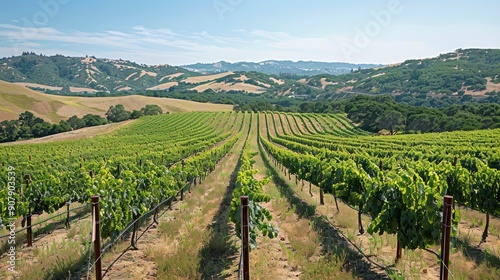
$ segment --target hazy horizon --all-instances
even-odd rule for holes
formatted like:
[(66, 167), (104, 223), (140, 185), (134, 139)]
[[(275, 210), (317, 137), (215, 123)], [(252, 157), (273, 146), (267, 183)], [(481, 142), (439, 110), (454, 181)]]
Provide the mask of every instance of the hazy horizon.
[(500, 38), (496, 29), (500, 24), (496, 11), (500, 10), (500, 3), (482, 0), (459, 4), (448, 0), (436, 2), (403, 0), (340, 2), (314, 0), (310, 1), (248, 1), (242, 0), (140, 1), (125, 0), (121, 1), (28, 0), (4, 3), (0, 15), (0, 57), (7, 57), (27, 51), (49, 55), (60, 54), (68, 56), (93, 56), (101, 58), (124, 59), (147, 65), (157, 64), (184, 65), (197, 63), (232, 62), (259, 62), (270, 60), (310, 61), (385, 64), (393, 64), (409, 59), (433, 57), (462, 48), (500, 48)]

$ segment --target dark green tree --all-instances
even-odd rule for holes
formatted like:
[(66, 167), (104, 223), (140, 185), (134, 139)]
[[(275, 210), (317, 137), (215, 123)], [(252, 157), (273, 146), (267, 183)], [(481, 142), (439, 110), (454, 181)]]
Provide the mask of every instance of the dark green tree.
[(31, 127), (36, 124), (39, 123), (43, 123), (44, 121), (44, 120), (40, 118), (35, 116), (32, 112), (28, 111), (22, 112), (19, 116), (18, 120), (20, 121), (20, 125), (25, 126), (25, 125)]
[(84, 127), (89, 127), (93, 126), (102, 125), (107, 123), (107, 121), (106, 119), (101, 117), (98, 115), (90, 114), (86, 114), (82, 119), (85, 123)]
[(406, 119), (404, 115), (401, 112), (393, 110), (394, 111), (389, 111), (380, 116), (376, 121), (381, 129), (385, 129), (390, 130), (391, 134), (395, 134), (396, 131), (400, 130), (404, 130), (405, 126), (404, 126)]
[(85, 122), (84, 120), (79, 118), (75, 115), (71, 117), (67, 120), (67, 121), (70, 126), (73, 130), (80, 129), (80, 128), (85, 127)]
[(50, 134), (52, 129), (52, 124), (51, 124), (47, 122), (42, 122), (44, 123), (38, 123), (31, 127), (33, 135), (36, 137), (42, 137), (46, 136)]
[(152, 115), (159, 115), (163, 114), (163, 110), (157, 105), (152, 104), (154, 105), (148, 104), (150, 105), (144, 105), (146, 106), (142, 108), (141, 111), (145, 116)]
[(131, 117), (129, 118), (133, 119), (137, 119), (143, 116), (144, 115), (142, 111), (143, 110), (133, 110), (131, 114)]
[(124, 121), (129, 119), (131, 115), (131, 112), (125, 110), (124, 106), (120, 104), (119, 104), (115, 106), (110, 106), (106, 114), (108, 122), (119, 122)]

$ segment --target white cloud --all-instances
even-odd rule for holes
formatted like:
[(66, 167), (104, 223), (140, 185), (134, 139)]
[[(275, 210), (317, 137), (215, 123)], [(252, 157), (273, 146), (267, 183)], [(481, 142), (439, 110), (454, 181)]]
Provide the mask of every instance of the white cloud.
[[(272, 32), (264, 30), (236, 30), (224, 36), (214, 34), (204, 31), (193, 33), (181, 34), (167, 28), (153, 29), (140, 25), (134, 26), (127, 31), (108, 30), (100, 32), (63, 31), (48, 27), (40, 28), (30, 28), (9, 24), (0, 24), (0, 56), (18, 55), (26, 50), (51, 54), (57, 53), (67, 55), (94, 55), (98, 57), (121, 58), (131, 60), (139, 63), (154, 64), (164, 63), (178, 65), (200, 62), (213, 62), (223, 60), (233, 62), (239, 61), (288, 60), (302, 60), (389, 63), (402, 61), (410, 57), (425, 57), (437, 55), (444, 46), (439, 46), (439, 50), (433, 48), (428, 44), (406, 38), (402, 40), (391, 41), (383, 36), (369, 38), (369, 42), (361, 46), (356, 43), (356, 38), (342, 37), (332, 35), (320, 37), (296, 36), (286, 32)], [(351, 52), (346, 54), (346, 46), (351, 47)]]

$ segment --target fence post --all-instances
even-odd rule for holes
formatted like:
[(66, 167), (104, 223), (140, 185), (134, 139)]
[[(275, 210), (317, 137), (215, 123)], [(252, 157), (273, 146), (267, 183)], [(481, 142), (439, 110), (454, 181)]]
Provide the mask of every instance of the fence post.
[(400, 243), (399, 236), (397, 236), (397, 242), (396, 255), (396, 259), (395, 261), (397, 264), (402, 257), (402, 248)]
[[(32, 233), (32, 220), (31, 205), (28, 206), (27, 225), (27, 239), (28, 247), (32, 247), (33, 246)], [(29, 190), (29, 188), (31, 180), (30, 174), (25, 174), (26, 189)], [(31, 159), (31, 154), (30, 157)]]
[(92, 204), (93, 226), (93, 234), (92, 238), (94, 245), (94, 250), (95, 272), (95, 276), (96, 280), (102, 280), (102, 276), (101, 255), (100, 232), (100, 217), (99, 196), (95, 195), (91, 197)]
[(242, 247), (243, 253), (242, 251), (243, 267), (243, 280), (250, 280), (249, 271), (249, 211), (248, 206), (249, 200), (248, 196), (240, 196), (241, 206), (241, 214), (242, 212), (241, 226), (242, 234), (241, 232), (243, 246)]
[(139, 215), (134, 214), (133, 217), (134, 222), (133, 226), (133, 230), (131, 240), (131, 246), (133, 250), (138, 250), (136, 243), (136, 235), (138, 224), (137, 226)]
[(66, 203), (67, 209), (66, 218), (65, 225), (68, 230), (70, 227), (69, 219), (70, 217), (70, 201), (69, 201), (67, 202)]
[(444, 200), (443, 205), (443, 214), (442, 227), (441, 254), (440, 277), (441, 280), (448, 280), (449, 268), (450, 244), (451, 219), (452, 216), (453, 196), (445, 195), (443, 199)]

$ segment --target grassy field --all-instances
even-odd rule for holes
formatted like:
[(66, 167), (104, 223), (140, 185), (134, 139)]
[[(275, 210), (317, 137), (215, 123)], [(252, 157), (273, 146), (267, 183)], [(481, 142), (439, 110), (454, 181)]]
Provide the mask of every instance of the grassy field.
[(138, 110), (148, 104), (155, 104), (161, 107), (164, 111), (173, 113), (193, 111), (228, 111), (232, 110), (232, 105), (209, 104), (183, 100), (164, 98), (158, 98), (135, 95), (116, 97), (94, 97), (90, 98), (80, 97), (71, 97), (51, 95), (38, 92), (16, 84), (0, 81), (0, 120), (6, 120), (17, 119), (19, 114), (27, 110), (31, 111), (36, 115), (50, 122), (57, 122), (75, 115), (82, 117), (86, 114), (95, 114), (103, 116), (110, 106), (120, 104), (124, 105), (125, 109), (130, 111), (134, 110)]

